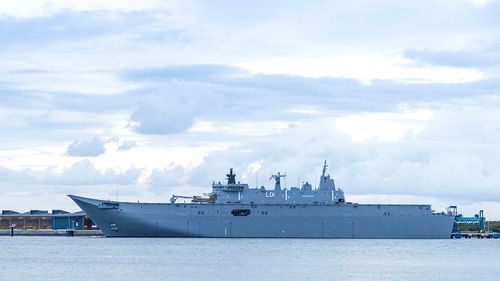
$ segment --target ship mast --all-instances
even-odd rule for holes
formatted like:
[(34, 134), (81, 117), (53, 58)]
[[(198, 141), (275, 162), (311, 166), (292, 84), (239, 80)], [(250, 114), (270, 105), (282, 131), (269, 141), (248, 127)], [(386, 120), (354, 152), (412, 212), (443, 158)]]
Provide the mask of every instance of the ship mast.
[(276, 175), (271, 175), (270, 180), (272, 177), (275, 181), (275, 191), (281, 191), (281, 184), (280, 186), (281, 178), (287, 177), (286, 176), (286, 174), (282, 175), (279, 171)]
[(233, 168), (230, 168), (230, 173), (225, 175), (227, 176), (227, 181), (228, 185), (231, 184), (236, 184), (235, 178), (236, 174), (233, 173)]

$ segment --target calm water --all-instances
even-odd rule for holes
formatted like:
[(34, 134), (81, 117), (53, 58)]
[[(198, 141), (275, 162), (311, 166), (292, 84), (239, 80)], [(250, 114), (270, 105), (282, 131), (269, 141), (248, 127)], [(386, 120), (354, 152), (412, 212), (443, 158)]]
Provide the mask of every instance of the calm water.
[(170, 239), (134, 239), (75, 237), (0, 237), (0, 280), (239, 280), (444, 280), (500, 280), (500, 240), (331, 240), (309, 239), (193, 239), (186, 238)]

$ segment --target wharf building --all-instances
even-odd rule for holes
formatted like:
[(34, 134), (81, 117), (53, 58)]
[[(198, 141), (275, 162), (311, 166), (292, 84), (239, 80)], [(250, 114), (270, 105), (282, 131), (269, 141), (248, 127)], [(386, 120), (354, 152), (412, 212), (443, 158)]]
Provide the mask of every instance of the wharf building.
[(50, 230), (50, 229), (55, 230), (72, 229), (79, 230), (96, 230), (98, 229), (95, 223), (82, 211), (72, 213), (62, 210), (53, 210), (50, 212), (46, 210), (30, 210), (29, 212), (21, 213), (10, 210), (2, 210), (0, 217), (0, 230), (10, 229), (13, 224), (16, 229), (33, 230), (45, 229)]

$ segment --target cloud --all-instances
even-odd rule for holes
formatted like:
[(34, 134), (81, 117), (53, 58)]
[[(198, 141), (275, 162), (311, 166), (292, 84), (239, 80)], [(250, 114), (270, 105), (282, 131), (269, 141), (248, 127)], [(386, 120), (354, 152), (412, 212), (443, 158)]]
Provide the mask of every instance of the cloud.
[(101, 171), (94, 166), (90, 160), (86, 159), (76, 162), (71, 166), (64, 170), (62, 174), (58, 175), (49, 174), (49, 176), (46, 180), (47, 183), (69, 185), (91, 185), (116, 184), (125, 185), (135, 183), (140, 175), (140, 170), (132, 167), (123, 172), (118, 172), (110, 170)]
[(194, 123), (194, 113), (191, 102), (193, 101), (186, 97), (182, 97), (178, 95), (170, 93), (166, 93), (162, 94), (153, 94), (145, 97), (140, 102), (137, 108), (132, 114), (130, 118), (130, 128), (141, 134), (174, 134), (183, 132), (190, 128)]
[(187, 173), (187, 169), (181, 166), (175, 165), (177, 166), (172, 166), (165, 169), (154, 169), (148, 179), (148, 184), (152, 187), (158, 189), (158, 188), (165, 189), (171, 189), (178, 186), (185, 186), (185, 182)]
[(175, 79), (179, 80), (215, 82), (228, 78), (248, 75), (248, 72), (240, 68), (223, 65), (200, 64), (200, 65), (192, 64), (194, 65), (173, 65), (161, 67), (147, 68), (124, 71), (122, 76), (127, 79), (136, 80), (154, 81), (156, 82)]
[[(3, 70), (32, 71), (43, 70), (57, 72), (51, 77), (46, 75), (39, 77), (40, 81), (22, 76), (17, 83), (31, 89), (62, 84), (67, 88), (86, 88), (86, 92), (122, 90), (124, 86), (112, 81), (116, 72), (141, 67), (160, 67), (167, 64), (254, 65), (261, 61), (273, 62), (280, 58), (304, 62), (308, 69), (300, 69), (300, 65), (288, 69), (283, 65), (279, 73), (290, 74), (314, 70), (322, 58), (329, 58), (321, 68), (316, 68), (317, 76), (332, 75), (331, 68), (347, 70), (340, 73), (341, 77), (359, 78), (361, 73), (364, 80), (401, 78), (399, 53), (407, 48), (430, 49), (442, 48), (447, 42), (460, 48), (474, 42), (489, 39), (496, 28), (498, 4), (490, 3), (487, 10), (465, 2), (441, 3), (426, 1), (408, 5), (393, 0), (382, 3), (345, 3), (325, 2), (312, 6), (297, 1), (284, 4), (280, 2), (242, 5), (222, 4), (224, 9), (201, 3), (151, 3), (131, 4), (129, 8), (118, 4), (103, 4), (99, 3), (75, 5), (71, 3), (45, 4), (36, 3), (3, 5), (0, 14), (14, 14), (3, 18), (1, 24), (3, 34), (9, 34), (4, 42), (13, 47), (0, 56)], [(21, 12), (27, 10), (40, 11), (44, 15), (33, 19), (27, 11), (28, 17), (16, 17), (14, 12)], [(422, 76), (424, 72), (404, 68), (404, 79), (412, 80), (412, 76)], [(69, 79), (56, 79), (60, 77), (72, 78), (70, 83), (63, 83)], [(390, 74), (376, 69), (392, 69)], [(100, 87), (90, 87), (100, 80)], [(50, 79), (56, 83), (39, 83)], [(446, 11), (447, 17), (443, 19), (441, 11)], [(18, 32), (29, 28), (30, 32)], [(432, 78), (433, 71), (426, 78)], [(470, 73), (460, 69), (460, 73)], [(296, 11), (302, 11), (299, 16)], [(444, 75), (442, 71), (436, 73)]]
[(67, 149), (66, 155), (76, 157), (95, 157), (105, 153), (106, 150), (104, 146), (106, 142), (97, 137), (88, 140), (76, 141), (70, 144)]
[[(475, 202), (499, 201), (500, 197), (493, 194), (491, 190), (496, 190), (500, 165), (500, 152), (495, 148), (500, 138), (498, 100), (497, 96), (457, 99), (444, 105), (432, 106), (432, 115), (426, 114), (425, 119), (413, 114), (430, 108), (421, 104), (421, 109), (407, 108), (393, 116), (402, 115), (406, 118), (390, 121), (398, 126), (384, 127), (385, 119), (372, 118), (375, 125), (374, 130), (399, 130), (401, 125), (414, 123), (408, 118), (416, 118), (422, 126), (418, 131), (411, 134), (403, 134), (389, 141), (372, 138), (366, 138), (355, 143), (351, 138), (356, 137), (355, 133), (341, 133), (336, 130), (335, 116), (323, 114), (318, 119), (304, 120), (300, 126), (263, 136), (250, 136), (236, 145), (231, 146), (226, 150), (212, 153), (205, 157), (201, 165), (194, 168), (189, 174), (186, 184), (190, 186), (205, 186), (213, 180), (223, 182), (226, 169), (234, 168), (239, 180), (254, 186), (256, 179), (262, 184), (269, 185), (266, 180), (270, 174), (278, 171), (285, 172), (289, 175), (287, 186), (297, 185), (297, 182), (307, 180), (313, 184), (317, 180), (323, 159), (328, 159), (330, 166), (330, 171), (337, 180), (337, 184), (345, 189), (347, 196), (369, 194), (429, 196), (447, 202), (466, 205)], [(261, 167), (257, 173), (250, 168), (257, 161)], [(218, 134), (222, 138), (228, 138), (230, 134)]]
[(194, 2), (143, 1), (139, 3), (55, 1), (31, 3), (15, 1), (0, 6), (0, 47), (0, 136), (0, 175), (6, 186), (2, 193), (24, 192), (25, 199), (34, 195), (79, 192), (108, 198), (118, 184), (139, 199), (158, 200), (158, 195), (169, 192), (194, 194), (209, 190), (211, 181), (223, 181), (228, 168), (233, 167), (242, 182), (268, 185), (269, 174), (278, 171), (287, 172), (286, 186), (316, 181), (324, 159), (329, 160), (331, 171), (348, 197), (363, 200), (396, 200), (407, 198), (468, 205), (475, 202), (500, 202), (495, 192), (499, 171), (498, 155), (499, 93), (498, 1), (475, 5), (469, 1), (427, 1), (411, 3), (390, 0), (382, 3), (324, 2), (313, 5), (298, 1), (239, 4), (223, 1), (218, 5)]
[(60, 13), (61, 11), (82, 12), (96, 11), (119, 12), (146, 11), (155, 11), (167, 7), (167, 5), (161, 1), (149, 0), (143, 1), (139, 4), (134, 1), (108, 1), (104, 2), (98, 1), (87, 1), (84, 3), (76, 3), (72, 1), (59, 0), (57, 1), (35, 1), (23, 0), (25, 1), (11, 2), (10, 1), (3, 3), (0, 9), (0, 15), (11, 17), (25, 18), (38, 17), (48, 17), (54, 14)]
[(136, 147), (138, 147), (137, 146), (136, 142), (128, 140), (125, 140), (119, 145), (118, 150), (119, 151), (127, 151)]
[[(159, 91), (143, 99), (131, 118), (133, 129), (140, 133), (164, 134), (174, 132), (178, 133), (192, 127), (195, 120), (215, 121), (219, 124), (226, 122), (245, 120), (259, 121), (272, 120), (301, 120), (307, 116), (297, 111), (297, 107), (314, 107), (320, 114), (324, 111), (335, 110), (339, 112), (395, 110), (402, 103), (437, 101), (443, 101), (462, 96), (470, 96), (489, 93), (498, 87), (498, 80), (484, 80), (472, 83), (459, 84), (410, 84), (391, 81), (375, 81), (369, 85), (365, 85), (353, 79), (325, 78), (312, 78), (278, 75), (251, 74), (240, 69), (219, 66), (215, 67), (195, 66), (172, 66), (163, 68), (136, 70), (123, 75), (133, 81), (148, 82), (149, 87), (142, 91)], [(175, 128), (169, 128), (170, 120), (181, 120)]]
[(478, 67), (482, 68), (487, 67), (497, 67), (500, 63), (500, 46), (495, 50), (487, 50), (482, 48), (473, 50), (445, 51), (423, 50), (409, 50), (405, 51), (405, 56), (418, 62), (436, 65), (440, 65), (456, 67)]
[[(0, 38), (0, 44), (5, 47), (12, 46), (29, 46), (29, 42), (40, 45), (67, 40), (80, 40), (114, 34), (120, 30), (115, 22), (123, 20), (122, 25), (126, 20), (133, 21), (130, 16), (125, 16), (113, 19), (110, 15), (102, 12), (87, 12), (69, 13), (66, 11), (47, 17), (43, 17), (31, 18), (23, 20), (4, 17), (0, 17), (0, 32), (5, 35)], [(30, 32), (21, 32), (24, 30), (30, 30)], [(107, 26), (107, 28), (99, 28), (103, 26)]]
[(97, 169), (91, 161), (87, 159), (75, 162), (70, 166), (65, 168), (61, 171), (50, 169), (39, 171), (30, 169), (16, 170), (9, 169), (4, 167), (0, 167), (1, 182), (18, 185), (27, 186), (46, 186), (63, 185), (86, 186), (111, 184), (128, 185), (135, 183), (140, 175), (141, 171), (139, 169), (132, 167), (124, 171), (116, 171), (109, 169), (104, 171)]
[(480, 71), (473, 69), (469, 69), (435, 66), (429, 67), (424, 67), (412, 64), (411, 62), (399, 56), (388, 56), (384, 57), (376, 56), (366, 56), (354, 55), (351, 57), (345, 55), (343, 56), (294, 58), (290, 57), (275, 58), (270, 60), (255, 61), (239, 64), (240, 67), (247, 69), (254, 73), (279, 74), (286, 74), (305, 77), (347, 77), (368, 83), (374, 80), (391, 80), (411, 82), (430, 83), (447, 83), (468, 82), (481, 79), (483, 75)]

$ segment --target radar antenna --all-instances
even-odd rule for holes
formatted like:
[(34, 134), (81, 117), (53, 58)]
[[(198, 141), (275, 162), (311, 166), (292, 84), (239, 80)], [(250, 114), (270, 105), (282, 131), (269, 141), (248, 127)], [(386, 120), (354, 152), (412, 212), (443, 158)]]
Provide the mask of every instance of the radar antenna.
[(280, 186), (281, 178), (287, 177), (286, 176), (286, 174), (281, 175), (279, 171), (276, 175), (271, 175), (270, 180), (273, 179), (275, 180), (275, 191), (281, 190), (281, 184)]

